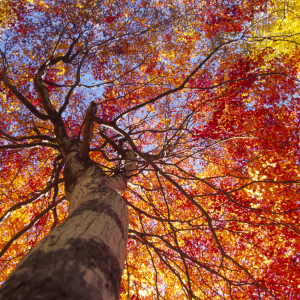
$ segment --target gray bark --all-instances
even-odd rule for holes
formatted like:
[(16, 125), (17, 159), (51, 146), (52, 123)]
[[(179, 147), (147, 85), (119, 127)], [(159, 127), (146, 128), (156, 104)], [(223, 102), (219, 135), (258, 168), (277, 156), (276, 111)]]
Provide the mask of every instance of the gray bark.
[[(72, 141), (66, 157), (66, 164), (64, 175), (66, 182), (66, 193), (70, 202), (69, 215), (65, 221), (52, 231), (36, 246), (26, 255), (22, 259), (13, 272), (7, 279), (0, 290), (0, 300), (21, 300), (25, 299), (40, 300), (81, 299), (94, 300), (119, 300), (120, 287), (126, 252), (128, 224), (128, 211), (124, 199), (120, 194), (126, 187), (126, 179), (124, 174), (109, 178), (90, 160), (81, 161), (79, 156), (80, 144)], [(131, 175), (136, 163), (129, 164), (126, 160), (125, 175)], [(132, 152), (128, 157), (132, 159)]]

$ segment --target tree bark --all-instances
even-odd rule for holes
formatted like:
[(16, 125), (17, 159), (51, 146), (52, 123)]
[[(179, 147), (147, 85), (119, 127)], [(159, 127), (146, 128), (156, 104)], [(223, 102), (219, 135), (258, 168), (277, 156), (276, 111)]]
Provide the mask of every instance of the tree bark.
[(22, 259), (13, 272), (7, 279), (1, 288), (0, 300), (21, 300), (26, 299), (39, 300), (62, 299), (115, 300), (119, 299), (121, 280), (126, 253), (128, 222), (128, 210), (124, 200), (120, 194), (126, 187), (126, 179), (123, 174), (109, 178), (91, 161), (80, 162), (79, 154), (81, 145), (72, 142), (66, 160), (64, 175), (66, 182), (66, 194), (70, 202), (69, 215), (67, 219), (44, 238), (26, 255)]

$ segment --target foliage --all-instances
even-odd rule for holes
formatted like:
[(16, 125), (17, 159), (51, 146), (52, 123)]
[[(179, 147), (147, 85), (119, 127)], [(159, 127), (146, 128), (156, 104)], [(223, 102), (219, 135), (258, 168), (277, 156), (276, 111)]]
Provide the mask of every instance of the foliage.
[[(67, 217), (68, 203), (64, 194), (64, 157), (55, 123), (61, 119), (69, 137), (81, 140), (86, 109), (91, 101), (97, 102), (97, 113), (89, 157), (105, 170), (108, 176), (121, 170), (119, 155), (123, 149), (133, 149), (138, 156), (138, 167), (124, 194), (130, 213), (128, 251), (120, 298), (143, 299), (295, 299), (300, 292), (299, 258), (299, 146), (300, 104), (298, 90), (299, 56), (292, 40), (286, 39), (287, 31), (281, 31), (282, 13), (268, 10), (268, 2), (260, 0), (242, 1), (205, 0), (199, 1), (80, 1), (48, 0), (34, 2), (21, 20), (2, 32), (1, 130), (1, 207), (1, 283), (6, 278), (24, 254)], [(290, 24), (293, 37), (298, 38), (297, 26)], [(290, 18), (298, 12), (291, 7), (285, 17)], [(268, 35), (261, 36), (262, 30), (269, 30)]]
[(300, 5), (298, 1), (290, 0), (276, 0), (267, 2), (265, 10), (262, 16), (256, 20), (255, 28), (256, 26), (256, 38), (264, 41), (257, 46), (258, 49), (263, 49), (267, 47), (272, 48), (275, 50), (270, 58), (273, 59), (277, 56), (291, 56), (295, 52), (299, 53), (299, 44), (300, 40), (299, 33), (300, 20), (299, 22)]
[(10, 26), (13, 24), (17, 23), (19, 19), (22, 19), (22, 17), (26, 12), (29, 8), (29, 3), (30, 5), (31, 0), (1, 0), (0, 3), (0, 29), (3, 28)]

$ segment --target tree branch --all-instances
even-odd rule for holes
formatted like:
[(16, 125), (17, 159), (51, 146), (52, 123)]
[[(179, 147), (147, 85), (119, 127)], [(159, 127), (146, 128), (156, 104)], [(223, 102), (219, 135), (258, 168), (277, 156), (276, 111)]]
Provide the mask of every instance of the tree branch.
[(91, 138), (92, 140), (93, 130), (93, 119), (95, 115), (97, 109), (97, 105), (96, 103), (92, 101), (89, 106), (86, 113), (85, 123), (84, 128), (82, 144), (79, 156), (80, 158), (85, 159), (89, 158), (90, 144)]
[(0, 134), (1, 134), (8, 139), (6, 140), (14, 141), (18, 142), (16, 141), (31, 140), (38, 139), (43, 140), (47, 140), (51, 142), (56, 142), (56, 139), (48, 136), (47, 135), (43, 135), (41, 134), (33, 136), (29, 136), (15, 137), (6, 133), (2, 130), (0, 130)]
[(34, 202), (44, 195), (54, 187), (60, 183), (64, 183), (64, 179), (62, 178), (60, 179), (58, 179), (51, 183), (43, 190), (39, 192), (40, 193), (36, 195), (25, 201), (21, 202), (18, 203), (8, 209), (0, 218), (0, 226), (11, 214), (11, 213), (18, 209), (19, 209), (26, 205)]
[(25, 227), (12, 237), (6, 244), (3, 248), (0, 253), (0, 258), (2, 257), (13, 242), (15, 241), (31, 228), (34, 224), (52, 209), (67, 199), (64, 195), (63, 197), (56, 202), (52, 204), (45, 209), (39, 214)]
[(22, 144), (6, 145), (0, 146), (0, 152), (2, 148), (3, 149), (17, 149), (32, 148), (40, 146), (45, 147), (50, 147), (60, 151), (60, 150), (59, 146), (51, 143), (43, 142), (41, 142), (39, 143)]
[(49, 120), (50, 118), (50, 117), (42, 113), (32, 104), (18, 91), (16, 87), (9, 82), (6, 72), (6, 70), (3, 70), (1, 74), (1, 76), (0, 80), (2, 79), (4, 83), (4, 84), (17, 98), (18, 99), (25, 105), (27, 109), (37, 117), (42, 120)]

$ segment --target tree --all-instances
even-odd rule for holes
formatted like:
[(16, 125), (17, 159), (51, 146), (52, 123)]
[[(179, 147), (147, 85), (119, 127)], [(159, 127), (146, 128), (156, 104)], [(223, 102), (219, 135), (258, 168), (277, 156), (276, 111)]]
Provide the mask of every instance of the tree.
[[(0, 299), (118, 299), (121, 289), (121, 299), (293, 299), (299, 294), (299, 133), (298, 59), (294, 45), (288, 53), (279, 52), (267, 42), (272, 39), (274, 45), (279, 45), (286, 32), (270, 31), (269, 35), (261, 36), (260, 31), (266, 17), (276, 25), (277, 19), (268, 17), (268, 2), (264, 1), (153, 1), (58, 1), (35, 1), (23, 18), (2, 33), (1, 112), (1, 246), (1, 280)], [(290, 40), (290, 46), (298, 43)]]

